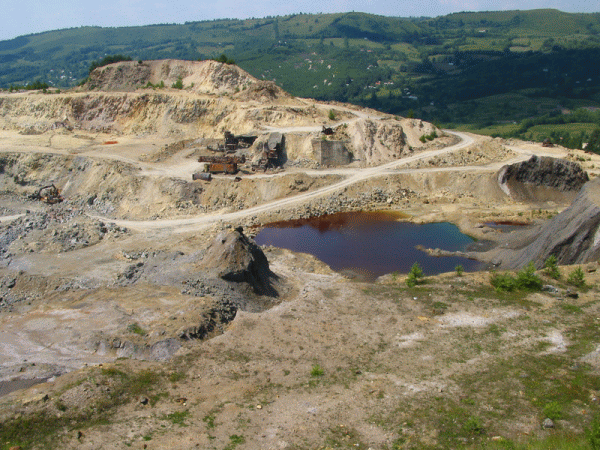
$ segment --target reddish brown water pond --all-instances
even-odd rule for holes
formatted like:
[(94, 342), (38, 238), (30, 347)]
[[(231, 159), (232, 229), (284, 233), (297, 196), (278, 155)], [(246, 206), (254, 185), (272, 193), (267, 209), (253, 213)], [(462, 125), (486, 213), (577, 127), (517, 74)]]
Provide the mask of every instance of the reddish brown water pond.
[(455, 225), (448, 223), (417, 224), (400, 221), (407, 216), (398, 213), (382, 212), (350, 212), (269, 224), (258, 233), (254, 240), (260, 245), (269, 245), (312, 254), (337, 271), (354, 273), (361, 279), (371, 281), (381, 275), (394, 272), (407, 273), (415, 262), (419, 262), (426, 276), (446, 272), (453, 271), (457, 265), (462, 265), (465, 271), (473, 271), (482, 268), (481, 262), (458, 257), (432, 257), (414, 247), (418, 245), (450, 251), (464, 250), (475, 241), (470, 237), (461, 233)]

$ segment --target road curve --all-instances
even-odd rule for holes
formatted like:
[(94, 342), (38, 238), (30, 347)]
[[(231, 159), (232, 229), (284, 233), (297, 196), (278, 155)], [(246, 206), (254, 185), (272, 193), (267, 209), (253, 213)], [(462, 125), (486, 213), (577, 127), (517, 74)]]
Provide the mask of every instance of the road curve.
[(205, 214), (200, 216), (177, 219), (151, 220), (142, 221), (118, 220), (97, 216), (89, 216), (96, 219), (117, 224), (117, 225), (140, 231), (161, 230), (169, 230), (181, 232), (204, 228), (215, 223), (236, 221), (242, 218), (309, 201), (332, 193), (351, 185), (373, 177), (383, 175), (387, 171), (410, 163), (419, 160), (454, 152), (471, 145), (475, 141), (472, 137), (464, 133), (445, 130), (445, 132), (455, 135), (460, 138), (461, 142), (445, 148), (425, 151), (415, 155), (397, 160), (371, 168), (349, 169), (347, 178), (328, 186), (309, 192), (273, 201), (242, 210), (223, 214)]

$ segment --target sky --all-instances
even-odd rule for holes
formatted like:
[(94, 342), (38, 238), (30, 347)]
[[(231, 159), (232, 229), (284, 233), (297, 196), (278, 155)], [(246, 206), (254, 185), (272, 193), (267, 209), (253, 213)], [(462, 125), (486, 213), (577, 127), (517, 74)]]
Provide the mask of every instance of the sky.
[(8, 5), (3, 6), (0, 18), (0, 40), (7, 40), (23, 35), (58, 29), (85, 26), (96, 26), (111, 27), (144, 25), (160, 23), (180, 23), (225, 18), (258, 18), (299, 13), (363, 12), (387, 16), (425, 16), (434, 17), (464, 11), (525, 10), (543, 8), (552, 8), (567, 12), (600, 12), (600, 0), (331, 0), (327, 1), (299, 0), (288, 2), (277, 0), (255, 0), (249, 1), (229, 0), (33, 0), (8, 0)]

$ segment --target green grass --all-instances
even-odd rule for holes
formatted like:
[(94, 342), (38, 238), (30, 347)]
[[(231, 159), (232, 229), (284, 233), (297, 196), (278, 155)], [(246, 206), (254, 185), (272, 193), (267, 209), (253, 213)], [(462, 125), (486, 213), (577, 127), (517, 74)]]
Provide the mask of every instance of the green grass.
[(590, 123), (572, 123), (568, 124), (537, 125), (528, 129), (528, 133), (531, 134), (532, 140), (539, 141), (548, 136), (553, 132), (561, 133), (569, 132), (570, 134), (583, 132), (590, 134), (599, 125)]
[(148, 333), (137, 323), (133, 323), (129, 325), (128, 324), (127, 330), (132, 333), (137, 334), (141, 336), (144, 336)]
[(238, 445), (244, 444), (246, 441), (244, 436), (238, 435), (230, 435), (229, 438), (229, 442), (224, 448), (224, 450), (231, 450), (235, 449)]
[(325, 373), (324, 369), (319, 365), (317, 364), (315, 364), (312, 368), (310, 373), (311, 377), (322, 377)]
[[(109, 387), (106, 395), (95, 401), (67, 409), (58, 399), (55, 404), (62, 413), (60, 417), (45, 411), (41, 411), (11, 418), (0, 423), (0, 450), (6, 450), (12, 446), (20, 446), (24, 449), (36, 447), (45, 449), (60, 448), (61, 438), (65, 433), (96, 426), (109, 424), (116, 419), (115, 412), (118, 407), (142, 396), (148, 396), (152, 404), (167, 394), (154, 392), (165, 378), (163, 373), (150, 370), (142, 370), (138, 372), (129, 372), (116, 367), (104, 367), (90, 371), (88, 380), (95, 384)], [(75, 383), (72, 387), (82, 383)]]
[(187, 410), (183, 411), (180, 411), (171, 413), (164, 416), (163, 415), (163, 420), (165, 420), (169, 421), (173, 424), (175, 424), (183, 427), (188, 425), (185, 423), (189, 416), (190, 416), (190, 412)]

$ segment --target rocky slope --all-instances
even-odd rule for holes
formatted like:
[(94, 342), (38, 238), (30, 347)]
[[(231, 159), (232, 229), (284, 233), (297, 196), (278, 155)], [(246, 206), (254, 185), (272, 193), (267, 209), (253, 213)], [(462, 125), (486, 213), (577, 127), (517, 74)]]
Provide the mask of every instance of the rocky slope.
[(189, 92), (214, 95), (233, 94), (250, 89), (245, 94), (246, 100), (256, 99), (256, 97), (248, 94), (262, 92), (257, 98), (264, 97), (270, 101), (289, 96), (272, 82), (259, 81), (235, 65), (224, 64), (211, 60), (199, 61), (165, 60), (135, 62), (131, 61), (115, 63), (95, 69), (90, 75), (87, 81), (84, 85), (84, 89), (99, 91), (134, 91), (138, 88), (151, 84), (157, 86), (161, 84), (169, 88), (181, 80), (182, 86)]
[(528, 161), (506, 166), (498, 173), (498, 182), (505, 193), (518, 200), (542, 201), (546, 199), (556, 201), (560, 198), (573, 200), (585, 183), (589, 181), (589, 177), (576, 162), (547, 157), (538, 157), (534, 155)]
[(542, 267), (545, 260), (551, 255), (555, 256), (559, 264), (564, 265), (585, 263), (598, 260), (600, 256), (600, 179), (596, 179), (585, 184), (571, 206), (541, 226), (520, 234), (520, 237), (512, 237), (503, 245), (517, 247), (512, 249), (501, 248), (493, 252), (495, 262), (505, 268), (521, 268), (531, 261), (538, 267)]
[[(122, 62), (94, 69), (85, 85), (69, 92), (45, 94), (37, 92), (0, 93), (0, 130), (15, 131), (27, 135), (57, 135), (72, 136), (85, 132), (144, 137), (150, 135), (173, 139), (221, 139), (225, 130), (238, 134), (252, 134), (265, 137), (272, 131), (282, 132), (290, 136), (286, 141), (287, 160), (316, 159), (312, 142), (322, 138), (321, 126), (334, 127), (335, 135), (330, 138), (343, 141), (362, 165), (372, 165), (392, 160), (414, 149), (426, 147), (418, 138), (435, 130), (432, 125), (418, 120), (397, 120), (389, 116), (384, 120), (379, 120), (382, 116), (371, 111), (355, 109), (345, 105), (323, 104), (310, 100), (293, 98), (271, 82), (257, 80), (236, 66), (210, 61), (201, 62), (166, 60), (164, 61)], [(249, 154), (261, 154), (262, 148), (258, 144), (249, 150)], [(179, 80), (184, 88), (178, 89), (173, 87)]]

